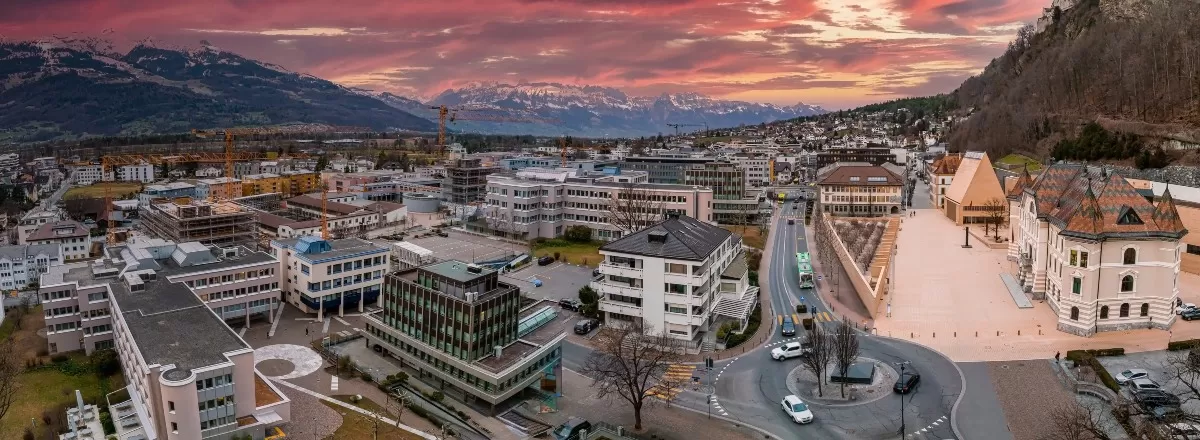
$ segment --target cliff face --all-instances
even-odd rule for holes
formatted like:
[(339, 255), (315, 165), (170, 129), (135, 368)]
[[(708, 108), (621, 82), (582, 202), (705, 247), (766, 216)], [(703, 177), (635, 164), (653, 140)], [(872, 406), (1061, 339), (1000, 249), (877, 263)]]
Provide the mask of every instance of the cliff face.
[(1196, 140), (1188, 128), (1200, 125), (1200, 26), (1200, 2), (1193, 0), (1080, 0), (1075, 4), (1065, 0), (1057, 0), (1048, 10), (1050, 21), (1041, 32), (1032, 26), (1022, 30), (1004, 55), (994, 59), (980, 75), (967, 79), (953, 95), (960, 108), (971, 110), (951, 133), (951, 145), (961, 148), (982, 149), (997, 154), (1020, 151), (1044, 157), (1059, 140), (1073, 137), (1083, 123), (1098, 122), (1110, 130), (1143, 136), (1147, 147), (1186, 145)]

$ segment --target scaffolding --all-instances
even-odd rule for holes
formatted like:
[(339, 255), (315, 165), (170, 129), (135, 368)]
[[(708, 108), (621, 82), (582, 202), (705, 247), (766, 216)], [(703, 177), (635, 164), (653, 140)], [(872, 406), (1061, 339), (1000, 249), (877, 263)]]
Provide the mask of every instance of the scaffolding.
[(255, 212), (230, 201), (209, 202), (183, 198), (174, 200), (156, 201), (141, 209), (141, 225), (152, 235), (179, 243), (196, 241), (208, 245), (223, 247), (242, 245), (253, 248), (258, 244), (258, 229)]

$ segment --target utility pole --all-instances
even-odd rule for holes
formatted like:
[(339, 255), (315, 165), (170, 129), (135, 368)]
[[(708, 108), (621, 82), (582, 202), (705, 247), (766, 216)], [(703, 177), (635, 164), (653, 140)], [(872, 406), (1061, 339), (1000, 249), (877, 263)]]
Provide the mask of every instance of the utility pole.
[[(900, 434), (902, 438), (905, 434), (906, 429), (905, 422), (905, 395), (901, 393), (901, 403), (900, 422), (901, 420)], [(904, 374), (905, 372), (906, 366), (910, 364), (910, 361), (899, 362), (899, 364), (901, 371), (901, 375), (900, 380), (903, 381), (905, 380)]]

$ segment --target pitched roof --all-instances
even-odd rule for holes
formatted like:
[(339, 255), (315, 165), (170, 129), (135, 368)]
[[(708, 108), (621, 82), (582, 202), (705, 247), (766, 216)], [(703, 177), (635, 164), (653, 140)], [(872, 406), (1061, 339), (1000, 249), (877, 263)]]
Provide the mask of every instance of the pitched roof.
[(725, 229), (684, 215), (677, 218), (669, 219), (608, 243), (600, 247), (600, 251), (607, 251), (663, 258), (697, 261), (703, 261), (728, 239), (733, 233)]
[(935, 160), (932, 173), (942, 175), (952, 175), (956, 173), (962, 161), (963, 157), (961, 153), (952, 153)]
[(859, 185), (882, 186), (893, 185), (898, 186), (902, 184), (900, 177), (884, 167), (878, 166), (863, 166), (854, 165), (850, 166), (841, 166), (829, 172), (817, 183), (820, 185)]
[[(992, 165), (985, 152), (967, 152), (961, 162), (950, 186), (946, 193), (946, 198), (962, 205), (970, 205), (974, 203), (983, 204), (994, 198), (1001, 197), (1004, 193), (996, 174), (992, 171)], [(969, 194), (973, 196), (973, 200), (964, 200)]]
[[(88, 236), (90, 233), (89, 228), (78, 222), (73, 220), (59, 220), (53, 222), (47, 223), (40, 226), (26, 240), (31, 242), (36, 241), (78, 237), (81, 236)], [(57, 230), (61, 231), (62, 233), (55, 232)]]
[[(341, 215), (349, 215), (362, 209), (356, 206), (338, 202), (326, 201), (326, 211), (332, 214)], [(322, 201), (320, 198), (308, 195), (302, 195), (285, 200), (286, 203), (306, 206), (315, 209), (320, 209), (322, 205)]]
[(1055, 164), (1045, 170), (1024, 192), (1034, 197), (1038, 216), (1063, 229), (1063, 234), (1092, 239), (1121, 238), (1166, 238), (1177, 239), (1188, 233), (1182, 224), (1171, 200), (1167, 197), (1156, 207), (1139, 194), (1136, 189), (1120, 176), (1103, 170), (1092, 171), (1079, 164)]
[(1028, 170), (1028, 164), (1025, 164), (1022, 171), (1012, 189), (1008, 192), (1007, 197), (1010, 199), (1018, 199), (1027, 187), (1032, 186), (1033, 180)]

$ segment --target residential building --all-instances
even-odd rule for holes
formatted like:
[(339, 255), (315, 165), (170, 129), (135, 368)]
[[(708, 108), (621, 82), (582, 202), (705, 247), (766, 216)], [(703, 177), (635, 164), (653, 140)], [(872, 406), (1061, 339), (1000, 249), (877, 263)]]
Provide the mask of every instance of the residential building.
[(196, 198), (203, 200), (229, 200), (243, 196), (243, 188), (241, 180), (234, 178), (217, 177), (210, 179), (201, 179), (197, 181), (196, 188)]
[(771, 183), (772, 159), (766, 156), (750, 155), (734, 155), (729, 157), (729, 161), (741, 168), (745, 177), (745, 187), (750, 187), (769, 186)]
[(452, 203), (467, 204), (483, 200), (486, 192), (487, 176), (499, 170), (495, 167), (484, 166), (479, 159), (458, 159), (445, 169), (446, 175), (443, 186), (443, 199)]
[(857, 165), (846, 165), (837, 167), (818, 177), (818, 199), (821, 211), (836, 216), (869, 217), (892, 215), (897, 215), (901, 212), (903, 203), (902, 197), (903, 183), (899, 176), (881, 166)]
[(242, 176), (242, 194), (239, 196), (250, 196), (273, 193), (284, 193), (290, 190), (290, 184), (289, 180), (279, 175), (263, 173), (264, 174), (254, 174)]
[(817, 167), (823, 167), (838, 162), (864, 162), (874, 165), (881, 165), (895, 161), (895, 156), (889, 148), (883, 147), (843, 147), (841, 148), (830, 148), (817, 153)]
[(44, 210), (39, 207), (32, 210), (24, 214), (18, 222), (17, 231), (17, 244), (29, 244), (28, 237), (38, 230), (41, 226), (59, 219), (57, 212)]
[(140, 205), (144, 206), (149, 204), (151, 200), (158, 199), (174, 199), (184, 197), (197, 197), (197, 191), (196, 186), (186, 182), (170, 182), (170, 183), (158, 185), (146, 185), (138, 196), (138, 201)]
[(364, 309), (364, 304), (376, 302), (380, 293), (384, 274), (388, 272), (390, 249), (358, 238), (326, 240), (313, 236), (302, 236), (297, 238), (271, 240), (271, 255), (279, 259), (280, 271), (284, 274), (283, 287), (285, 299), (305, 313), (316, 313), (318, 319), (324, 319), (326, 309), (336, 311), (341, 317), (347, 306), (354, 307), (361, 313)]
[[(672, 212), (712, 220), (713, 190), (703, 187), (646, 183), (646, 172), (624, 172), (610, 167), (607, 172), (589, 173), (574, 169), (545, 169), (529, 168), (522, 171), (488, 175), (487, 205), (482, 215), (466, 226), (470, 230), (524, 240), (559, 237), (571, 226), (582, 225), (591, 228), (595, 239), (606, 241), (616, 239), (630, 232), (628, 224), (614, 223), (609, 213), (614, 207), (624, 204), (627, 208), (652, 210), (653, 224)], [(631, 197), (640, 201), (630, 202)]]
[(259, 161), (240, 161), (238, 162), (234, 162), (234, 178), (241, 179), (249, 175), (253, 175), (262, 174), (260, 163)]
[[(145, 183), (150, 183), (154, 181), (157, 175), (155, 165), (143, 161), (137, 164), (121, 165), (115, 167), (115, 180), (120, 181), (133, 181)], [(111, 180), (113, 176), (107, 176), (107, 180)]]
[(195, 173), (195, 177), (200, 178), (211, 178), (222, 177), (224, 171), (220, 168), (212, 166), (206, 166), (198, 169)]
[(48, 352), (55, 353), (82, 350), (89, 354), (97, 349), (112, 348), (111, 296), (113, 287), (120, 284), (125, 273), (153, 271), (155, 278), (173, 286), (175, 295), (191, 297), (204, 304), (219, 318), (233, 322), (240, 327), (249, 327), (255, 317), (271, 323), (279, 306), (281, 276), (277, 260), (263, 252), (251, 251), (245, 247), (209, 248), (196, 242), (178, 243), (136, 235), (123, 244), (106, 248), (106, 257), (90, 263), (83, 262), (49, 266), (41, 276), (38, 290), (46, 317)]
[(1179, 299), (1179, 278), (1183, 238), (1187, 234), (1168, 188), (1156, 203), (1151, 203), (1123, 178), (1104, 169), (1092, 170), (1083, 165), (1060, 163), (1048, 167), (1034, 180), (1025, 172), (1009, 194), (1011, 229), (1009, 258), (1018, 262), (1016, 275), (1022, 289), (1036, 299), (1045, 300), (1058, 319), (1057, 329), (1081, 336), (1090, 336), (1098, 332), (1148, 328), (1169, 329), (1176, 319), (1174, 309)]
[(296, 169), (294, 170), (283, 170), (279, 175), (287, 181), (286, 188), (284, 192), (285, 196), (290, 195), (299, 195), (321, 190), (321, 177), (320, 173), (305, 169)]
[(492, 407), (528, 390), (531, 395), (540, 398), (553, 398), (557, 391), (562, 343), (572, 315), (559, 312), (557, 304), (547, 300), (524, 304), (519, 288), (502, 280), (495, 270), (459, 261), (450, 260), (391, 273), (387, 276), (382, 311), (363, 316), (367, 328), (362, 332), (369, 344), (418, 370), (420, 375), (437, 381), (440, 389), (469, 403), (479, 401)]
[(705, 164), (713, 162), (713, 158), (678, 158), (643, 156), (626, 157), (622, 165), (623, 169), (646, 172), (648, 177), (647, 183), (674, 184), (686, 184), (685, 171), (695, 168), (701, 168)]
[(103, 180), (102, 167), (100, 164), (78, 164), (68, 166), (71, 181), (75, 184), (81, 186), (87, 186), (99, 181)]
[(963, 156), (949, 189), (944, 196), (944, 206), (940, 209), (946, 217), (954, 221), (956, 225), (973, 224), (986, 224), (994, 218), (1008, 220), (1006, 195), (989, 158), (985, 152), (967, 152)]
[(654, 331), (682, 341), (689, 351), (699, 351), (705, 335), (709, 333), (717, 314), (728, 313), (732, 319), (745, 320), (757, 297), (757, 290), (750, 291), (741, 239), (726, 229), (686, 216), (679, 215), (601, 246), (599, 250), (603, 259), (598, 268), (602, 278), (590, 285), (600, 296), (599, 310), (605, 314), (608, 325), (621, 325), (639, 320)]
[(60, 244), (43, 244), (39, 245), (20, 245), (0, 246), (0, 291), (22, 290), (29, 287), (31, 283), (38, 283), (40, 275), (46, 272), (50, 267), (61, 265), (63, 261)]
[(708, 162), (701, 164), (693, 165), (684, 172), (684, 185), (710, 187), (713, 193), (712, 221), (720, 223), (739, 224), (755, 224), (761, 214), (759, 207), (759, 199), (755, 196), (747, 197), (747, 188), (744, 170), (729, 162)]
[(941, 210), (945, 207), (945, 195), (951, 186), (963, 159), (963, 155), (959, 153), (945, 155), (935, 160), (930, 168), (929, 174), (930, 200), (934, 207)]
[(27, 243), (32, 245), (45, 244), (60, 245), (60, 251), (63, 261), (86, 259), (90, 257), (91, 251), (90, 229), (82, 224), (72, 220), (58, 220), (41, 225), (27, 239)]

